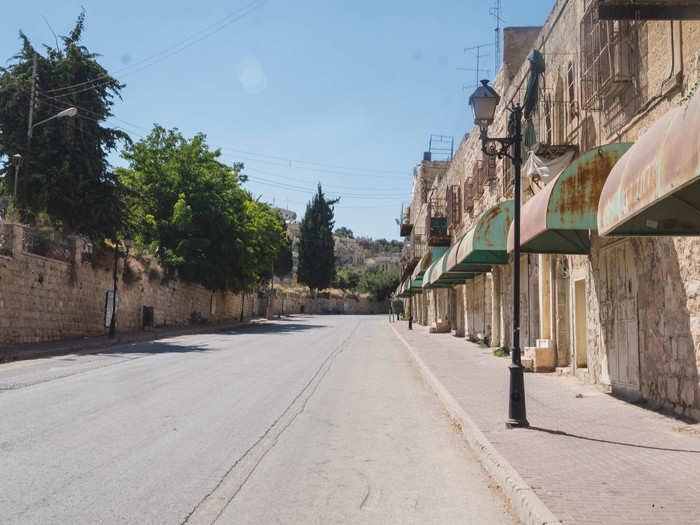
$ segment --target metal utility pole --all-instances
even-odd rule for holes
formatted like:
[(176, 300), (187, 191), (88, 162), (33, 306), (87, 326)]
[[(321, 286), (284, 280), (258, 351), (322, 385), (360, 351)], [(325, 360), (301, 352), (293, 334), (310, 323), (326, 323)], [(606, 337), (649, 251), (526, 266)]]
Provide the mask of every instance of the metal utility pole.
[(22, 194), (23, 207), (27, 207), (29, 200), (29, 179), (31, 175), (31, 143), (33, 127), (33, 113), (35, 105), (37, 84), (37, 56), (35, 52), (33, 58), (31, 88), (29, 113), (24, 160), (24, 168)]

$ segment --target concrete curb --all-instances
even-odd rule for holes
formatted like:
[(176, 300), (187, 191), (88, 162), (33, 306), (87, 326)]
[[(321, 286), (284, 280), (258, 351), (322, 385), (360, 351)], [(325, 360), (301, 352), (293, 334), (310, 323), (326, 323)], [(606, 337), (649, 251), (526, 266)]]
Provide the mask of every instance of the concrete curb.
[(424, 363), (418, 354), (396, 329), (391, 324), (387, 323), (397, 337), (405, 346), (424, 380), (437, 396), (446, 409), (453, 420), (460, 425), (463, 437), (473, 450), (487, 472), (500, 486), (505, 496), (516, 512), (519, 519), (527, 525), (550, 525), (562, 523), (539, 498), (532, 487), (527, 484), (507, 460), (499, 453), (455, 399)]
[(108, 348), (135, 343), (155, 341), (171, 337), (229, 330), (242, 329), (264, 324), (264, 319), (256, 319), (233, 323), (224, 323), (213, 325), (203, 325), (198, 327), (184, 326), (180, 328), (174, 328), (170, 331), (164, 332), (147, 331), (143, 332), (128, 332), (118, 335), (115, 339), (110, 339), (106, 336), (98, 337), (91, 337), (66, 341), (57, 340), (38, 343), (34, 346), (30, 343), (16, 346), (0, 347), (0, 364), (5, 363), (71, 354), (86, 353), (104, 348)]

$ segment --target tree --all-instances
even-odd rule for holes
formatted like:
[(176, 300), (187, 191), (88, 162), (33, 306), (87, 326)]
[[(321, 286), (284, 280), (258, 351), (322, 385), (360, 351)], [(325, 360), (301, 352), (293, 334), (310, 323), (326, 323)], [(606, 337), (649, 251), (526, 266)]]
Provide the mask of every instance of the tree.
[(334, 234), (339, 237), (354, 238), (354, 236), (352, 230), (346, 227), (340, 227), (335, 230)]
[(312, 291), (325, 289), (330, 285), (335, 276), (335, 264), (333, 232), (334, 222), (333, 206), (340, 199), (326, 200), (319, 182), (317, 191), (311, 202), (307, 204), (305, 215), (300, 227), (299, 263), (297, 279), (300, 283), (307, 285)]
[(336, 273), (336, 276), (332, 283), (333, 287), (346, 291), (355, 291), (357, 288), (361, 279), (361, 274), (358, 272), (351, 269), (339, 268)]
[(166, 130), (156, 125), (148, 137), (127, 147), (122, 154), (131, 166), (117, 170), (120, 182), (131, 191), (132, 197), (128, 198), (131, 224), (137, 244), (150, 247), (164, 266), (189, 281), (199, 283), (212, 290), (225, 289), (237, 292), (249, 289), (263, 278), (269, 277), (278, 253), (286, 238), (281, 217), (266, 204), (252, 200), (251, 195), (240, 187), (242, 164), (227, 165), (219, 162), (220, 151), (209, 151), (204, 134), (198, 134), (190, 140), (183, 137), (177, 129)]
[(293, 256), (292, 243), (291, 239), (287, 237), (285, 242), (283, 242), (278, 253), (274, 266), (274, 273), (278, 278), (283, 278), (291, 273), (293, 268)]
[(85, 14), (83, 10), (69, 34), (60, 38), (55, 47), (44, 45), (45, 55), (38, 54), (26, 35), (20, 31), (22, 48), (12, 59), (13, 63), (0, 71), (0, 156), (5, 158), (3, 169), (11, 174), (12, 155), (19, 153), (27, 157), (26, 140), (32, 78), (32, 64), (35, 54), (37, 62), (38, 86), (34, 115), (34, 124), (70, 107), (77, 107), (78, 115), (72, 118), (55, 119), (34, 128), (31, 144), (30, 171), (26, 194), (22, 194), (21, 204), (27, 213), (46, 212), (53, 222), (68, 231), (86, 234), (94, 238), (115, 237), (124, 219), (121, 190), (114, 175), (110, 171), (106, 156), (124, 142), (129, 143), (129, 136), (122, 131), (104, 126), (104, 121), (112, 115), (113, 100), (124, 87), (96, 61), (97, 56), (80, 43), (84, 30)]
[(399, 284), (400, 279), (398, 274), (375, 270), (367, 270), (362, 275), (358, 288), (358, 291), (370, 293), (370, 298), (374, 301), (383, 301), (389, 297)]

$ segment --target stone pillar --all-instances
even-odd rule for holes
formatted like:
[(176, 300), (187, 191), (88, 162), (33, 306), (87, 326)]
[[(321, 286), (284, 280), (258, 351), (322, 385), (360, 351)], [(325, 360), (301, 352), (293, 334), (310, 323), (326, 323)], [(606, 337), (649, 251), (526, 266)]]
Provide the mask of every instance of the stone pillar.
[(539, 258), (538, 273), (539, 285), (538, 289), (539, 293), (540, 327), (540, 339), (552, 340), (552, 297), (551, 274), (551, 256), (548, 254), (540, 254)]
[(539, 330), (540, 338), (536, 339), (536, 347), (526, 349), (527, 357), (533, 360), (532, 365), (535, 371), (552, 371), (556, 366), (556, 354), (555, 354), (552, 334), (553, 324), (553, 298), (552, 275), (552, 259), (550, 254), (540, 254), (538, 262), (538, 295), (539, 317)]

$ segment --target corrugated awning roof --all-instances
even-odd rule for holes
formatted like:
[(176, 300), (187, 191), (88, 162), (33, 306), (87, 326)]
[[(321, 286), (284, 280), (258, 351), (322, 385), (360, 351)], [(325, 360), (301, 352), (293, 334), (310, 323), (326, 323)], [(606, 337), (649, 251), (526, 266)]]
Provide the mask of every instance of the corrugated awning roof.
[[(590, 247), (589, 230), (597, 230), (597, 216), (599, 199), (605, 182), (616, 163), (632, 145), (628, 143), (616, 143), (599, 147), (583, 154), (575, 160), (528, 201), (521, 209), (520, 238), (521, 252), (533, 253), (588, 254)], [(514, 229), (511, 223), (508, 235), (508, 254), (514, 250)]]
[(700, 95), (696, 94), (687, 105), (674, 108), (661, 117), (625, 154), (613, 168), (601, 192), (597, 218), (598, 231), (603, 235), (635, 236), (684, 235), (700, 235)]

